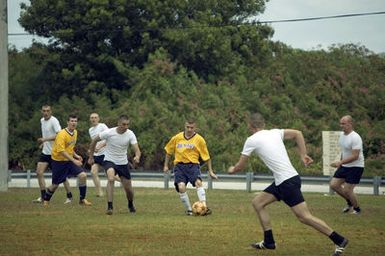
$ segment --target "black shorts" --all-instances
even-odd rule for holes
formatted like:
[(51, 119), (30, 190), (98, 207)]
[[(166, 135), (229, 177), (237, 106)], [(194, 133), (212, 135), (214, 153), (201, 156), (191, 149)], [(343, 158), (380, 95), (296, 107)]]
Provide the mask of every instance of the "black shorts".
[(182, 182), (183, 183), (187, 185), (189, 181), (191, 183), (193, 187), (195, 187), (195, 183), (197, 179), (198, 179), (202, 180), (201, 175), (200, 169), (200, 165), (199, 164), (189, 163), (178, 163), (174, 168), (174, 184), (177, 191), (178, 192), (179, 192), (178, 188), (178, 184)]
[(118, 177), (123, 177), (122, 176), (129, 180), (131, 180), (131, 175), (129, 170), (129, 166), (128, 164), (124, 165), (117, 165), (112, 162), (108, 161), (104, 161), (103, 164), (103, 168), (105, 169), (106, 173), (108, 169), (113, 168), (115, 172), (115, 176), (117, 174), (120, 176)]
[(94, 162), (95, 164), (99, 164), (99, 165), (103, 166), (104, 159), (104, 155), (100, 155), (98, 156), (94, 156)]
[(41, 154), (39, 158), (39, 161), (37, 162), (45, 162), (49, 164), (51, 163), (51, 155), (47, 155), (42, 153)]
[(301, 191), (301, 180), (299, 175), (298, 175), (286, 180), (282, 183), (280, 185), (276, 186), (274, 182), (264, 190), (264, 192), (272, 194), (276, 197), (278, 201), (282, 200), (283, 201), (290, 207), (296, 206), (297, 205), (305, 201)]
[(359, 184), (361, 178), (363, 173), (364, 169), (363, 167), (348, 167), (340, 166), (335, 173), (333, 177), (335, 178), (344, 179), (345, 179), (345, 182), (351, 184)]
[(57, 161), (53, 160), (51, 161), (52, 171), (52, 184), (56, 184), (57, 185), (64, 182), (68, 177), (78, 176), (81, 172), (86, 172), (83, 168), (76, 165), (73, 162), (69, 161)]

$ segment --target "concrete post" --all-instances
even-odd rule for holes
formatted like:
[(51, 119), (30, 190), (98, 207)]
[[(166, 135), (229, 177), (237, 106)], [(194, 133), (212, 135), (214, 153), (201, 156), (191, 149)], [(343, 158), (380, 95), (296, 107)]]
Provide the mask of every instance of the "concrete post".
[(8, 191), (8, 34), (7, 11), (7, 0), (0, 0), (0, 191)]

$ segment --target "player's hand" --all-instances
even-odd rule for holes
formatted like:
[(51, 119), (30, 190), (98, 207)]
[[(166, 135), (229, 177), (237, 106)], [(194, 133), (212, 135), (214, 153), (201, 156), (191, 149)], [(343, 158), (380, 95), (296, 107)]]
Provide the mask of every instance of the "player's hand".
[(235, 172), (235, 167), (233, 166), (231, 166), (229, 167), (227, 172), (230, 174), (236, 173)]
[(341, 164), (340, 161), (336, 161), (338, 162), (334, 162), (330, 164), (331, 167), (335, 167), (336, 168), (340, 167)]
[(76, 157), (77, 161), (78, 160), (82, 162), (83, 162), (83, 160), (82, 156), (78, 155)]
[(89, 160), (87, 161), (90, 166), (91, 164), (91, 166), (95, 163), (94, 158), (95, 157), (91, 156), (87, 159)]
[(82, 167), (82, 161), (75, 159), (74, 159), (73, 163), (78, 166), (81, 167)]
[(212, 171), (209, 171), (209, 175), (214, 179), (218, 180), (218, 178), (216, 174)]
[(163, 168), (163, 172), (166, 173), (170, 172), (169, 171), (169, 170), (168, 166), (164, 166)]
[(133, 159), (134, 161), (134, 163), (139, 164), (140, 160), (140, 157), (139, 156), (135, 156)]
[(310, 165), (313, 161), (313, 160), (310, 156), (306, 155), (305, 154), (302, 158), (302, 160), (305, 166), (306, 166)]
[(44, 138), (39, 138), (38, 137), (37, 142), (40, 144), (44, 143)]

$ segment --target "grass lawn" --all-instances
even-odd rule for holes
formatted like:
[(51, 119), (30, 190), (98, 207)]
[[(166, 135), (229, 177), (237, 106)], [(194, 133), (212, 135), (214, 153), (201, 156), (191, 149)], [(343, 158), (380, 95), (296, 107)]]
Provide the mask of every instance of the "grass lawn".
[[(65, 195), (63, 188), (59, 188), (52, 199), (48, 209), (31, 202), (39, 193), (38, 189), (11, 189), (7, 192), (0, 193), (0, 255), (174, 255), (296, 255), (331, 255), (334, 249), (332, 242), (326, 237), (297, 221), (287, 206), (282, 203), (276, 203), (268, 207), (272, 222), (277, 247), (275, 251), (255, 251), (248, 245), (252, 242), (262, 240), (263, 236), (259, 223), (251, 205), (254, 194), (243, 191), (217, 190), (207, 191), (209, 206), (214, 211), (212, 215), (204, 217), (185, 216), (183, 207), (176, 192), (172, 190), (141, 188), (135, 188), (137, 214), (128, 214), (126, 201), (122, 188), (115, 188), (114, 214), (110, 216), (105, 214), (106, 198), (96, 198), (92, 187), (88, 190), (88, 198), (94, 205), (90, 207), (81, 207), (75, 201), (70, 205), (64, 205)], [(360, 195), (359, 198), (363, 211), (361, 215), (340, 214), (340, 210), (344, 205), (343, 200), (336, 196), (324, 196), (318, 193), (306, 193), (305, 198), (313, 214), (325, 221), (338, 232), (348, 237), (350, 242), (344, 255), (385, 255), (385, 196)], [(189, 190), (190, 199), (193, 203), (197, 198), (195, 190)], [(78, 189), (73, 189), (74, 198), (78, 198)]]

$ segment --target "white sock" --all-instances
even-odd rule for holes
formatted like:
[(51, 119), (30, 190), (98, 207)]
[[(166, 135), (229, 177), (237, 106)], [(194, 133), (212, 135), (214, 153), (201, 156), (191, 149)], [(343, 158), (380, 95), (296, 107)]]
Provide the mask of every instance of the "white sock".
[(182, 202), (185, 207), (186, 210), (190, 211), (192, 210), (189, 198), (187, 193), (185, 192), (183, 193), (179, 193), (180, 197), (180, 198)]
[(204, 202), (202, 203), (206, 204), (206, 196), (204, 187), (200, 187), (198, 188), (197, 189), (197, 193), (199, 201)]

